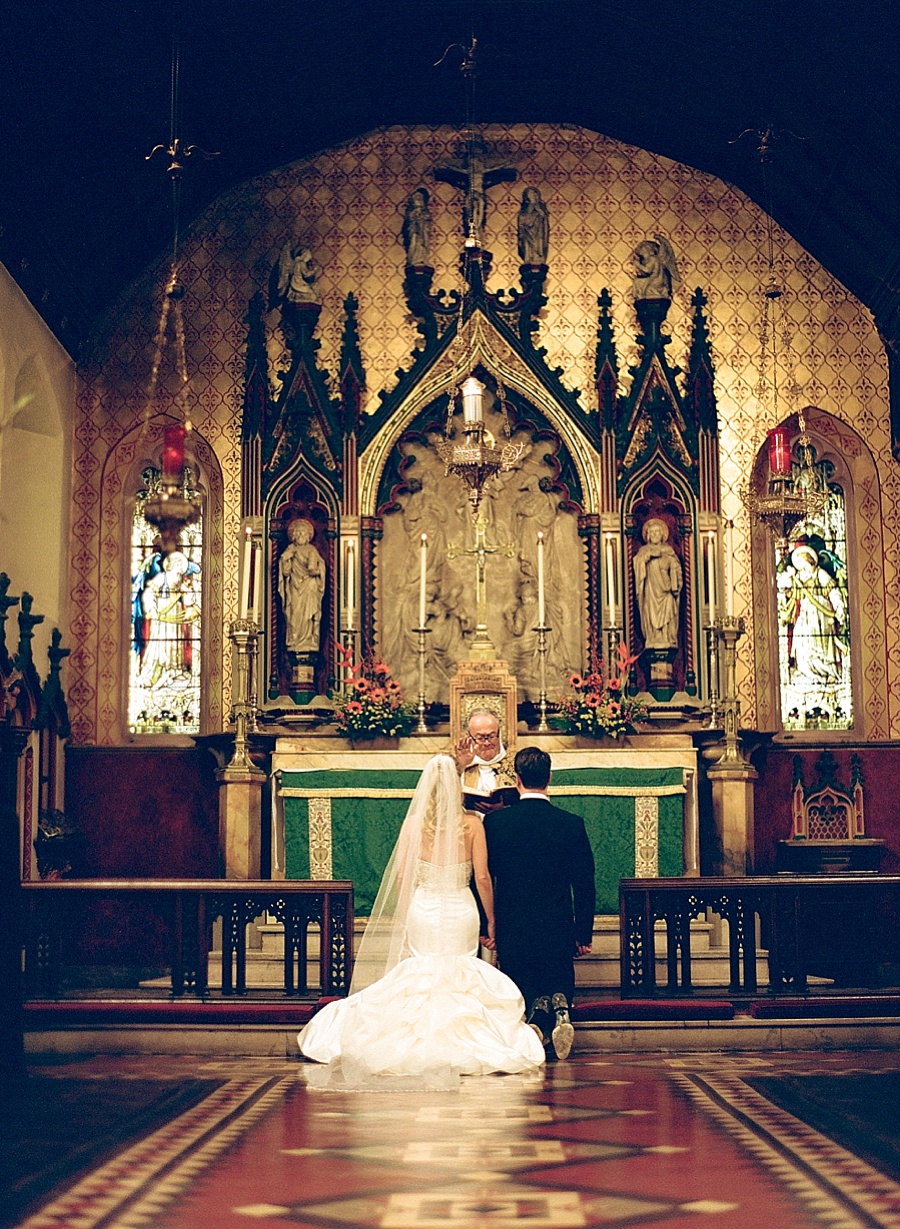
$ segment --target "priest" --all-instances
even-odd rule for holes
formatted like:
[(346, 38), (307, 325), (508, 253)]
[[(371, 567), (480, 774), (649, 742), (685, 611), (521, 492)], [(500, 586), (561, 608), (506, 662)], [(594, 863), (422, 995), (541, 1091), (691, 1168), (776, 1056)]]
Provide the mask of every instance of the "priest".
[(475, 708), (470, 715), (466, 734), (455, 744), (454, 755), (460, 772), (465, 807), (484, 814), (518, 799), (513, 762), (502, 742), (499, 722), (496, 714), (486, 708)]

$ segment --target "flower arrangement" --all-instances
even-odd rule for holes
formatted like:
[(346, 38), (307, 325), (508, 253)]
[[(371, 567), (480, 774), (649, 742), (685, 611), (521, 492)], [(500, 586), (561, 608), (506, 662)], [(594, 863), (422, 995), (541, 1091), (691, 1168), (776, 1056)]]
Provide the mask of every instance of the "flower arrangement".
[(572, 693), (560, 701), (559, 712), (565, 730), (595, 737), (607, 736), (616, 738), (625, 733), (633, 731), (636, 723), (647, 719), (647, 709), (642, 703), (625, 695), (629, 670), (638, 657), (630, 655), (625, 644), (620, 643), (616, 652), (615, 673), (606, 672), (603, 662), (593, 662), (591, 671), (585, 675), (573, 674), (570, 678)]
[(402, 736), (410, 733), (416, 721), (416, 710), (413, 705), (404, 702), (400, 685), (391, 676), (389, 666), (370, 657), (354, 665), (352, 650), (337, 645), (337, 650), (345, 677), (342, 687), (333, 696), (335, 707), (335, 721), (341, 733), (350, 740), (386, 736)]

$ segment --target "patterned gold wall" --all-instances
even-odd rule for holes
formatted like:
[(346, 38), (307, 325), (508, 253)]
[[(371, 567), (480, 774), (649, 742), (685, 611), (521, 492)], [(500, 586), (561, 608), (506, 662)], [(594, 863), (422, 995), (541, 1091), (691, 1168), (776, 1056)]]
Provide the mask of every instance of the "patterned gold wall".
[[(699, 284), (708, 295), (721, 427), (724, 514), (736, 520), (737, 612), (748, 616), (748, 640), (741, 645), (740, 689), (747, 725), (756, 718), (748, 525), (738, 494), (768, 421), (756, 405), (762, 287), (765, 276), (765, 217), (741, 192), (709, 175), (574, 126), (553, 125), (486, 126), (492, 157), (518, 169), (518, 182), (490, 190), (485, 239), (495, 258), (490, 288), (514, 286), (519, 275), (514, 228), (523, 186), (539, 186), (551, 216), (548, 299), (539, 334), (551, 364), (563, 367), (567, 385), (582, 388), (583, 405), (594, 408), (591, 386), (598, 292), (605, 286), (612, 290), (621, 371), (635, 355), (630, 256), (637, 242), (659, 230), (673, 242), (684, 282), (669, 315), (672, 361), (685, 364), (689, 293)], [(405, 202), (415, 186), (428, 185), (434, 222), (435, 286), (459, 285), (460, 193), (430, 178), (432, 167), (454, 156), (459, 134), (449, 127), (391, 127), (256, 178), (220, 198), (190, 229), (184, 245), (188, 358), (195, 425), (220, 465), (223, 502), (222, 618), (234, 617), (239, 507), (239, 421), (246, 309), (251, 294), (266, 289), (270, 270), (285, 240), (302, 237), (314, 252), (323, 307), (319, 331), (322, 363), (336, 371), (344, 298), (351, 289), (360, 299), (360, 337), (368, 378), (368, 409), (406, 361), (416, 335), (401, 294), (404, 254), (399, 235)], [(76, 433), (72, 563), (73, 639), (71, 706), (77, 739), (111, 744), (122, 739), (119, 686), (98, 668), (100, 627), (123, 615), (117, 604), (127, 580), (123, 554), (111, 589), (109, 552), (122, 549), (99, 529), (101, 474), (117, 444), (141, 424), (165, 265), (142, 276), (111, 314), (84, 375)], [(779, 269), (786, 291), (782, 304), (792, 341), (782, 386), (795, 382), (798, 404), (816, 406), (853, 427), (875, 456), (885, 545), (884, 593), (896, 594), (900, 559), (900, 483), (890, 450), (885, 357), (868, 311), (798, 245), (776, 229)], [(900, 648), (900, 605), (891, 602), (885, 616), (888, 672), (883, 694), (890, 694)], [(897, 703), (865, 727), (870, 737), (900, 736)], [(227, 711), (227, 662), (225, 694), (207, 720), (216, 729)], [(274, 327), (269, 345), (273, 369), (285, 356)]]

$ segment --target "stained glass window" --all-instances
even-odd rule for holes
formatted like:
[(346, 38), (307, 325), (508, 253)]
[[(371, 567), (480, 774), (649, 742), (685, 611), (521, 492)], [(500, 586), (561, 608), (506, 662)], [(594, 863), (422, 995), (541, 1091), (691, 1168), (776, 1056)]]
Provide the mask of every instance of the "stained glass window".
[[(780, 693), (783, 729), (790, 730), (845, 730), (853, 727), (847, 557), (846, 512), (843, 489), (832, 480), (833, 466), (827, 461), (815, 462), (815, 452), (811, 449), (814, 475), (828, 493), (823, 510), (796, 525), (787, 543), (775, 543), (778, 602)], [(810, 472), (793, 463), (794, 483), (809, 481)]]
[[(159, 490), (160, 472), (149, 467), (142, 472), (143, 485), (136, 498), (131, 531), (130, 659), (128, 705), (128, 728), (134, 734), (180, 733), (192, 734), (200, 732), (202, 600), (202, 562), (203, 518), (182, 531), (178, 549), (164, 556), (159, 548), (156, 528), (144, 519), (143, 508), (148, 498)], [(189, 468), (185, 477), (186, 492), (195, 499), (200, 496), (191, 486), (193, 479)]]

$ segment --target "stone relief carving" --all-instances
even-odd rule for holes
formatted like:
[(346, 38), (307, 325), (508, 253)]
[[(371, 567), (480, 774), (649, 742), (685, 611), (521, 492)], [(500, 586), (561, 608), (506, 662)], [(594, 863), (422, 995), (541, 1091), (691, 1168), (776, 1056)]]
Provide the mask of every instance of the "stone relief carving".
[[(559, 509), (560, 496), (550, 490), (554, 469), (544, 460), (545, 446), (526, 430), (515, 431), (513, 439), (526, 441), (527, 449), (521, 465), (487, 483), (482, 503), (487, 545), (493, 552), (487, 560), (487, 628), (499, 657), (509, 662), (518, 682), (520, 699), (538, 700), (540, 686), (537, 650), (537, 532), (545, 534), (545, 597), (547, 622), (553, 629), (548, 638), (547, 687), (551, 699), (567, 689), (569, 675), (583, 667), (584, 555), (575, 515)], [(408, 696), (418, 692), (417, 639), (410, 630), (418, 624), (421, 533), (428, 534), (426, 598), (428, 700), (449, 702), (449, 682), (475, 631), (475, 560), (465, 552), (474, 546), (474, 526), (465, 490), (459, 479), (447, 475), (434, 447), (435, 437), (426, 441), (405, 443), (400, 446), (412, 462), (406, 470), (409, 493), (398, 496), (401, 511), (386, 514), (377, 561), (379, 599), (378, 634), (385, 658)], [(489, 421), (487, 426), (499, 434), (500, 424)]]

